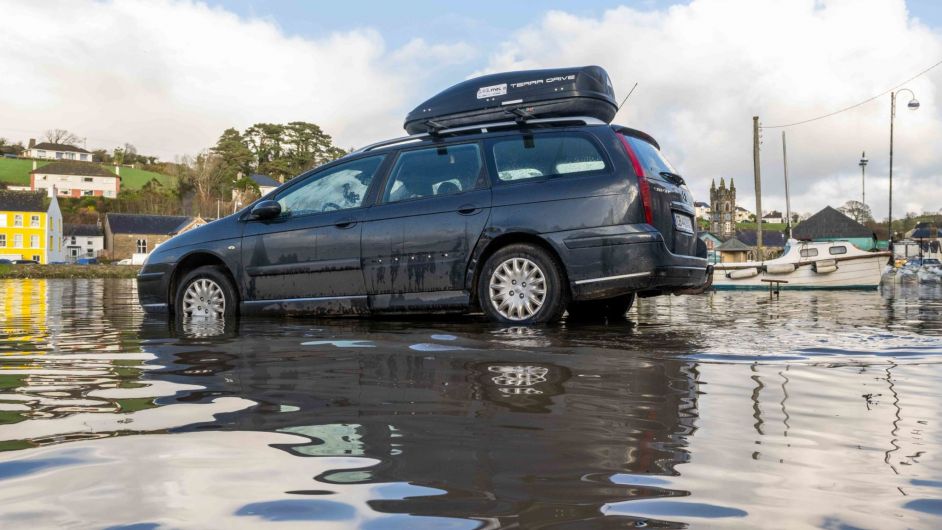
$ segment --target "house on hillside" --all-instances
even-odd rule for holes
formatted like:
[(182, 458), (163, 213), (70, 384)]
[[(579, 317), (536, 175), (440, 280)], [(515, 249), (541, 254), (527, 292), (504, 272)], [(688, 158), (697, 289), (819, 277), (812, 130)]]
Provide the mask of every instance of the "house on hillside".
[(869, 228), (852, 219), (831, 206), (826, 207), (800, 223), (792, 231), (793, 237), (799, 240), (822, 241), (847, 241), (863, 250), (872, 250), (877, 248), (877, 241), (875, 233)]
[(104, 248), (104, 234), (102, 228), (100, 224), (65, 224), (63, 231), (63, 245), (65, 256), (68, 261), (74, 261), (79, 258), (91, 258), (98, 257)]
[(87, 162), (53, 162), (30, 171), (30, 186), (33, 191), (44, 190), (50, 198), (54, 193), (61, 197), (68, 197), (77, 198), (87, 196), (113, 198), (117, 198), (121, 185), (121, 180), (120, 176), (105, 169), (98, 164)]
[(257, 196), (254, 189), (250, 189), (240, 190), (235, 187), (232, 191), (232, 200), (236, 208), (246, 205), (253, 201), (259, 197), (263, 197), (281, 185), (282, 183), (271, 177), (259, 174), (253, 174), (246, 178), (259, 190)]
[(34, 260), (43, 264), (63, 261), (62, 242), (62, 216), (56, 197), (48, 198), (44, 192), (0, 190), (0, 259), (17, 260)]
[(35, 139), (30, 139), (26, 152), (27, 157), (36, 159), (59, 160), (67, 160), (84, 161), (89, 162), (93, 161), (93, 155), (89, 151), (72, 145), (47, 142), (36, 143)]
[(772, 223), (781, 224), (785, 223), (785, 217), (783, 213), (777, 210), (773, 210), (762, 216), (762, 223)]
[(111, 260), (131, 259), (135, 254), (147, 255), (158, 245), (178, 234), (206, 224), (206, 221), (199, 217), (154, 215), (123, 213), (107, 213), (105, 219), (104, 234), (105, 256)]
[(748, 210), (740, 206), (736, 206), (735, 211), (735, 223), (749, 222), (753, 214)]
[(695, 211), (695, 215), (697, 219), (710, 220), (711, 209), (709, 203), (699, 201), (694, 203)]

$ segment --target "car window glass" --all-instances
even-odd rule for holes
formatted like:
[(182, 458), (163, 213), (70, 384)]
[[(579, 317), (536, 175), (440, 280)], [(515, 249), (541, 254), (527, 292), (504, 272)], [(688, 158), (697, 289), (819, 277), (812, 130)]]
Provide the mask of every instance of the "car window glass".
[(650, 175), (658, 175), (662, 172), (677, 173), (673, 167), (656, 147), (649, 142), (633, 136), (625, 136), (639, 160), (646, 173)]
[(496, 141), (493, 146), (493, 154), (498, 177), (502, 181), (516, 181), (542, 177), (595, 171), (605, 169), (606, 165), (603, 156), (594, 143), (584, 137), (572, 135), (534, 136), (522, 135), (516, 138)]
[(479, 184), (482, 165), (478, 144), (463, 144), (465, 145), (445, 146), (403, 152), (399, 157), (390, 175), (389, 181), (383, 197), (383, 202), (393, 202), (431, 196), (451, 195), (476, 188)]
[(844, 246), (835, 246), (829, 248), (829, 252), (831, 255), (835, 255), (846, 254), (848, 249)]
[(384, 157), (378, 156), (358, 160), (336, 166), (312, 177), (309, 181), (297, 187), (289, 189), (277, 199), (282, 208), (282, 215), (300, 215), (353, 208), (361, 206), (368, 187)]

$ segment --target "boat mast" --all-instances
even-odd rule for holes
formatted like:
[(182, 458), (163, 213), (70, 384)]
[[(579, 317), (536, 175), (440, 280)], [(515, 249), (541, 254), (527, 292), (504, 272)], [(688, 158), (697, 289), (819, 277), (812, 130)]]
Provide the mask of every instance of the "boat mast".
[(783, 160), (786, 206), (786, 229), (787, 239), (791, 239), (792, 234), (791, 231), (791, 215), (790, 204), (789, 187), (787, 161), (786, 136), (784, 129), (782, 135)]
[(753, 147), (754, 177), (756, 201), (757, 241), (757, 257), (759, 262), (764, 261), (762, 230), (761, 188), (760, 163), (759, 116), (753, 116)]

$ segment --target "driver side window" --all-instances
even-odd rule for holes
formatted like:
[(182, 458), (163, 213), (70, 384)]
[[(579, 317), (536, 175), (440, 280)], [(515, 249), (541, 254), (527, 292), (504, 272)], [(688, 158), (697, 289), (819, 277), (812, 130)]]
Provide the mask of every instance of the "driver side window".
[(288, 191), (277, 199), (282, 209), (282, 215), (294, 216), (361, 207), (366, 192), (384, 157), (376, 156), (338, 165), (313, 177), (307, 182)]

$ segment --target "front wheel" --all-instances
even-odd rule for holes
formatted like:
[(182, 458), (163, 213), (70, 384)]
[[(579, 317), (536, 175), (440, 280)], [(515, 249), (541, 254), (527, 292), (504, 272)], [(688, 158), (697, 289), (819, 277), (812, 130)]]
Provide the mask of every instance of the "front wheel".
[(568, 315), (569, 320), (601, 320), (605, 319), (612, 320), (624, 319), (628, 310), (631, 308), (635, 299), (635, 294), (629, 294), (609, 299), (574, 302), (567, 307)]
[(564, 275), (558, 262), (544, 249), (529, 244), (513, 244), (498, 250), (485, 262), (478, 284), (478, 295), (482, 309), (491, 320), (504, 323), (519, 324), (533, 324), (560, 320), (568, 301), (568, 290), (564, 284)]
[(218, 266), (204, 266), (193, 270), (184, 276), (176, 292), (174, 310), (179, 317), (220, 320), (235, 316), (238, 303), (235, 289), (225, 272)]

